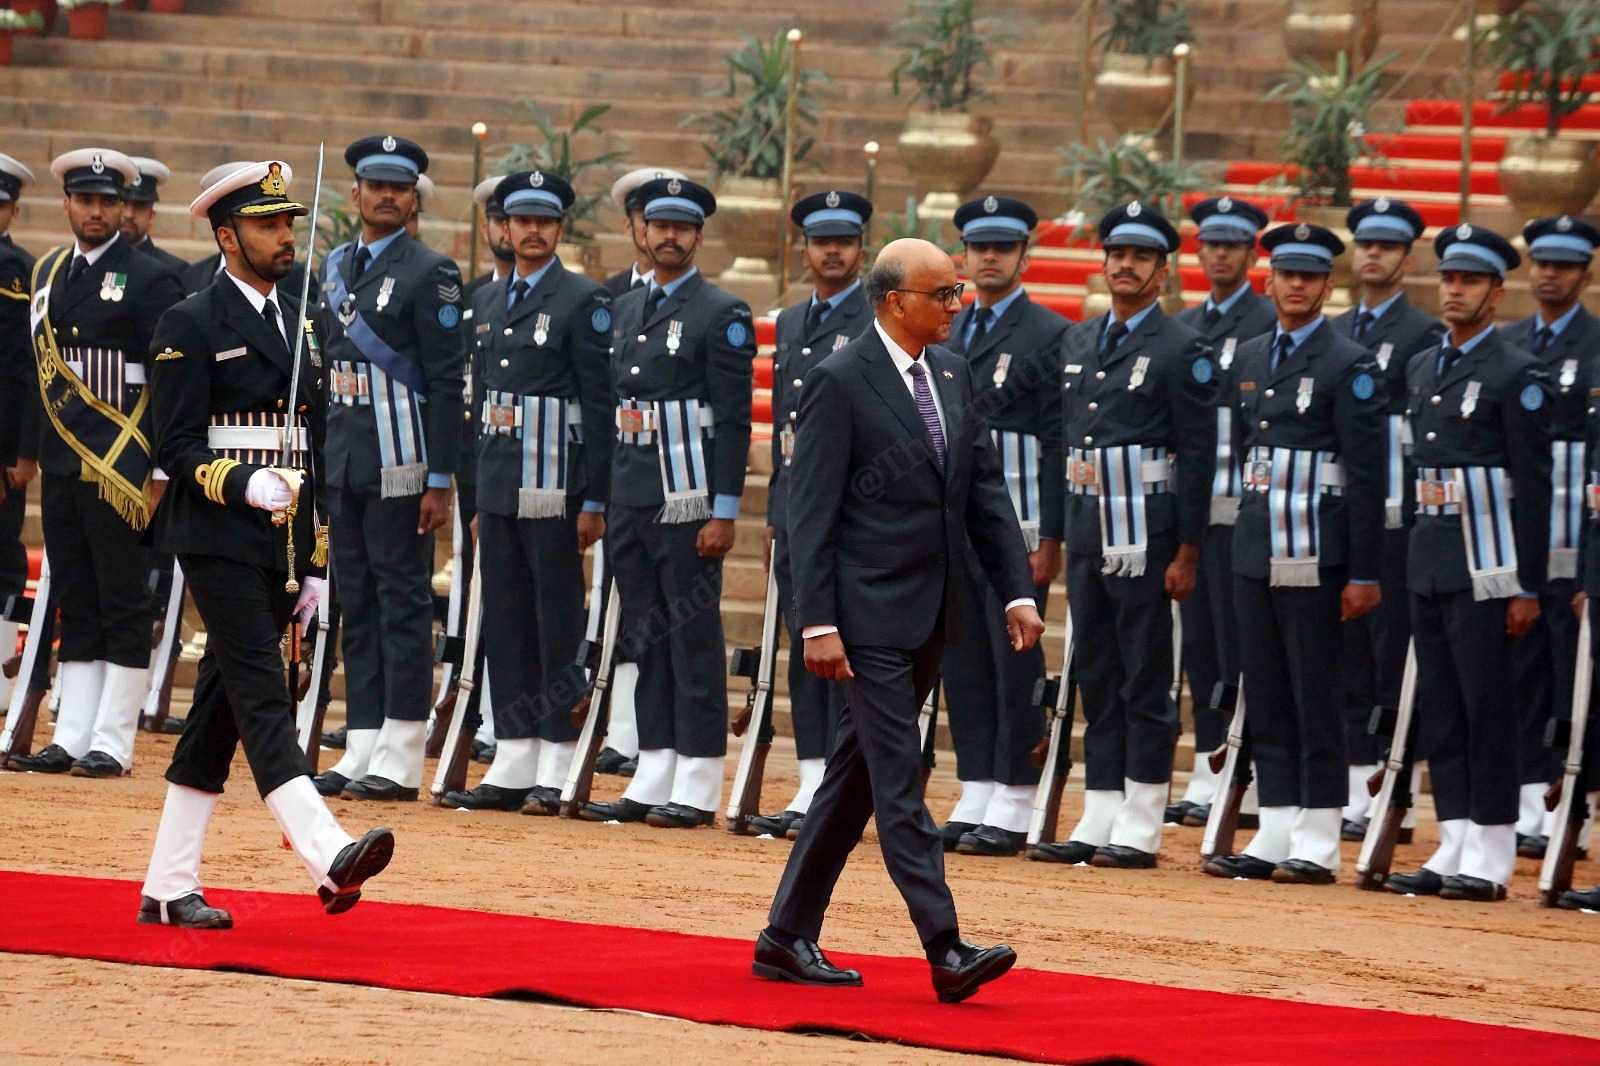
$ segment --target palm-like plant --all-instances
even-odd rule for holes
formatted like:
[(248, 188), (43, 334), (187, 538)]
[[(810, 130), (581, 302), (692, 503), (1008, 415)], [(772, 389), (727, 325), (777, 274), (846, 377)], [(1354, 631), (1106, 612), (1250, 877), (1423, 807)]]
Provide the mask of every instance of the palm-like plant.
[(1150, 60), (1171, 55), (1173, 48), (1180, 43), (1193, 42), (1194, 36), (1184, 0), (1112, 0), (1109, 10), (1111, 21), (1094, 40), (1103, 50), (1143, 56)]
[(900, 215), (885, 215), (874, 224), (882, 227), (875, 244), (880, 247), (900, 238), (917, 238), (933, 243), (951, 254), (961, 247), (961, 243), (948, 241), (940, 221), (936, 219), (922, 219), (914, 196), (907, 196), (905, 203), (905, 211)]
[(1556, 137), (1563, 119), (1583, 106), (1592, 95), (1581, 87), (1583, 77), (1600, 71), (1600, 0), (1563, 0), (1559, 4), (1546, 0), (1537, 1), (1499, 20), (1486, 34), (1488, 57), (1494, 66), (1516, 76), (1504, 98), (1502, 113), (1525, 103), (1542, 104), (1546, 109), (1546, 136)]
[[(611, 108), (609, 103), (593, 104), (585, 108), (568, 128), (557, 128), (548, 113), (533, 101), (523, 101), (530, 120), (540, 133), (541, 141), (536, 144), (513, 143), (497, 163), (498, 173), (537, 169), (566, 179), (574, 187), (575, 201), (568, 213), (564, 236), (571, 241), (586, 241), (594, 237), (589, 227), (595, 220), (599, 207), (606, 197), (606, 191), (580, 192), (580, 179), (591, 171), (607, 168), (626, 157), (626, 152), (610, 148), (598, 123)], [(580, 155), (577, 140), (584, 134), (602, 139), (603, 150), (591, 155)]]
[(1135, 200), (1156, 205), (1169, 217), (1178, 217), (1183, 193), (1206, 189), (1211, 184), (1202, 172), (1190, 165), (1152, 157), (1136, 140), (1123, 140), (1111, 144), (1099, 139), (1093, 148), (1076, 142), (1060, 152), (1066, 161), (1059, 171), (1062, 177), (1076, 175), (1080, 181), (1078, 197), (1074, 209), (1091, 218), (1097, 217), (1119, 204)]
[(906, 50), (891, 72), (891, 86), (896, 97), (901, 93), (902, 80), (916, 85), (912, 100), (924, 100), (937, 111), (965, 111), (969, 103), (989, 96), (975, 81), (976, 72), (994, 67), (993, 49), (1016, 38), (1018, 32), (1009, 21), (993, 17), (981, 18), (976, 13), (976, 0), (911, 0), (910, 12), (895, 28), (896, 37)]
[[(683, 125), (704, 128), (708, 134), (702, 143), (715, 177), (781, 178), (783, 164), (786, 108), (788, 103), (790, 50), (785, 33), (780, 31), (767, 41), (744, 35), (744, 46), (724, 57), (726, 81), (706, 95), (738, 102), (720, 110), (698, 113), (685, 119)], [(814, 144), (814, 137), (798, 135), (801, 128), (814, 126), (818, 117), (816, 97), (811, 87), (827, 80), (821, 71), (802, 69), (797, 76), (795, 113), (797, 139), (792, 156), (796, 164), (803, 162)]]
[(354, 241), (359, 235), (362, 223), (359, 215), (352, 204), (330, 183), (324, 182), (321, 189), (320, 217), (318, 221), (318, 234), (316, 244), (316, 255), (319, 260), (325, 259), (329, 252), (340, 245)]
[(1267, 99), (1285, 98), (1291, 105), (1291, 121), (1283, 142), (1285, 157), (1299, 166), (1299, 196), (1327, 201), (1331, 206), (1349, 206), (1351, 202), (1350, 168), (1356, 158), (1371, 154), (1366, 142), (1370, 112), (1379, 95), (1380, 79), (1393, 54), (1378, 58), (1357, 73), (1351, 72), (1347, 55), (1341, 52), (1331, 73), (1312, 63), (1295, 61), (1290, 79), (1269, 91)]

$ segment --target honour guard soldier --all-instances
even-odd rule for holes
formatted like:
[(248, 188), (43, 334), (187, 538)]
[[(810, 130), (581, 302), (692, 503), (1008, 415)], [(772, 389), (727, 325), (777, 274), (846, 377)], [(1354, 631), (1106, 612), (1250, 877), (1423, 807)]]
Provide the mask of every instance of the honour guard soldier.
[(619, 802), (586, 804), (584, 815), (592, 820), (647, 821), (658, 828), (710, 825), (720, 800), (727, 733), (726, 654), (720, 611), (722, 560), (733, 544), (749, 444), (754, 333), (748, 305), (704, 280), (694, 263), (705, 221), (717, 206), (710, 191), (685, 179), (652, 179), (640, 187), (646, 238), (656, 268), (650, 283), (621, 297), (615, 311), (610, 365), (617, 403), (607, 547), (618, 590), (630, 659), (638, 665), (636, 700), (640, 754), (637, 772)]
[(624, 217), (624, 230), (635, 248), (635, 258), (630, 267), (611, 276), (603, 284), (614, 297), (649, 283), (654, 267), (654, 263), (647, 239), (640, 188), (647, 182), (660, 179), (687, 180), (685, 175), (673, 169), (645, 167), (628, 172), (615, 181), (610, 192), (611, 198)]
[(1408, 574), (1418, 681), (1421, 749), (1426, 753), (1440, 830), (1440, 846), (1417, 872), (1391, 874), (1386, 886), (1399, 893), (1483, 901), (1503, 900), (1514, 866), (1519, 722), (1513, 666), (1513, 642), (1526, 634), (1539, 618), (1550, 540), (1551, 456), (1549, 432), (1552, 391), (1542, 362), (1509, 344), (1492, 324), (1504, 295), (1504, 276), (1520, 264), (1520, 256), (1506, 239), (1480, 226), (1465, 223), (1436, 237), (1442, 317), (1449, 330), (1441, 345), (1415, 355), (1406, 373), (1415, 472), (1415, 518), (1409, 542)]
[(469, 280), (463, 290), (469, 304), (480, 289), (504, 279), (515, 266), (515, 257), (507, 227), (507, 217), (503, 206), (493, 193), (505, 176), (501, 174), (487, 177), (474, 188), (473, 198), (482, 210), (481, 235), (492, 257), (491, 271)]
[(129, 157), (105, 148), (84, 148), (57, 157), (50, 168), (65, 188), (64, 208), (76, 242), (45, 254), (34, 267), (31, 315), (43, 414), (38, 443), (44, 533), (60, 615), (60, 707), (52, 743), (36, 755), (10, 760), (13, 769), (113, 778), (131, 770), (134, 738), (145, 693), (151, 641), (148, 552), (142, 541), (149, 518), (148, 489), (152, 468), (146, 383), (149, 346), (160, 315), (183, 296), (176, 274), (120, 237), (121, 192), (139, 173)]
[(1174, 315), (1179, 322), (1199, 332), (1214, 351), (1219, 392), (1217, 411), (1217, 451), (1208, 519), (1194, 593), (1179, 607), (1182, 623), (1182, 657), (1190, 688), (1195, 726), (1195, 761), (1183, 798), (1166, 808), (1166, 822), (1204, 826), (1219, 783), (1205, 755), (1222, 745), (1225, 738), (1224, 713), (1233, 710), (1239, 673), (1236, 627), (1232, 596), (1232, 544), (1241, 495), (1239, 459), (1233, 451), (1231, 405), (1227, 402), (1240, 344), (1273, 329), (1277, 317), (1269, 300), (1252, 290), (1248, 272), (1256, 260), (1257, 233), (1269, 223), (1265, 212), (1252, 203), (1226, 196), (1204, 200), (1191, 207), (1191, 218), (1198, 224), (1199, 260), (1212, 286), (1204, 302)]
[(1404, 277), (1413, 269), (1412, 247), (1426, 225), (1411, 205), (1397, 199), (1381, 198), (1355, 205), (1346, 215), (1346, 224), (1353, 234), (1352, 268), (1361, 296), (1359, 304), (1332, 321), (1335, 332), (1366, 347), (1376, 360), (1384, 385), (1387, 405), (1383, 464), (1385, 507), (1379, 606), (1366, 616), (1345, 623), (1340, 668), (1346, 724), (1348, 795), (1341, 828), (1342, 839), (1359, 840), (1365, 835), (1370, 798), (1367, 785), (1381, 758), (1378, 739), (1368, 731), (1373, 706), (1397, 707), (1411, 629), (1405, 573), (1408, 534), (1401, 517), (1408, 486), (1404, 471), (1404, 415), (1407, 397), (1405, 375), (1411, 357), (1437, 344), (1443, 329), (1436, 319), (1410, 304), (1403, 290)]
[(1246, 342), (1238, 352), (1232, 392), (1234, 445), (1243, 465), (1245, 495), (1238, 514), (1232, 555), (1240, 656), (1259, 791), (1259, 830), (1241, 854), (1215, 857), (1204, 866), (1206, 874), (1308, 884), (1332, 884), (1339, 865), (1341, 817), (1347, 791), (1344, 727), (1339, 710), (1340, 621), (1360, 617), (1378, 606), (1382, 520), (1381, 457), (1385, 400), (1378, 364), (1361, 345), (1336, 334), (1321, 312), (1343, 242), (1323, 227), (1303, 223), (1278, 226), (1260, 241), (1271, 256), (1271, 291), (1278, 318), (1274, 331)]
[(352, 196), (363, 222), (359, 238), (332, 251), (323, 265), (322, 333), (330, 380), (326, 475), (333, 559), (341, 607), (343, 658), (347, 682), (347, 746), (341, 762), (317, 778), (320, 791), (361, 799), (415, 800), (420, 786), (431, 689), (433, 531), (449, 519), (451, 481), (461, 440), (464, 349), (460, 337), (462, 286), (457, 266), (403, 232), (428, 156), (416, 143), (392, 136), (370, 136), (350, 144), (344, 158), (356, 173)]
[[(33, 174), (23, 163), (0, 153), (0, 383), (0, 479), (0, 588), (0, 598), (23, 593), (28, 576), (28, 558), (21, 539), (26, 507), (27, 484), (37, 472), (36, 462), (19, 458), (23, 451), (33, 453), (38, 434), (37, 387), (28, 326), (29, 287), (34, 258), (12, 242), (7, 231), (15, 217), (22, 184), (34, 182)], [(0, 620), (0, 660), (10, 658), (16, 645), (18, 623)], [(12, 681), (0, 675), (0, 699), (8, 700)]]
[[(1059, 528), (1065, 485), (1061, 438), (1061, 405), (1056, 394), (1061, 340), (1070, 323), (1057, 314), (1032, 302), (1021, 283), (1037, 213), (1023, 201), (990, 195), (962, 204), (953, 218), (966, 252), (966, 270), (978, 295), (952, 322), (950, 347), (967, 358), (977, 393), (977, 404), (993, 437), (1029, 555), (1036, 605), (1043, 616), (1050, 583), (1061, 573), (1061, 541), (1040, 536), (1041, 525)], [(1033, 697), (1034, 684), (1045, 673), (1042, 647), (1014, 651), (1007, 633), (1004, 602), (997, 599), (975, 556), (970, 554), (965, 580), (975, 623), (967, 639), (946, 644), (942, 664), (943, 683), (962, 796), (942, 829), (944, 847), (968, 854), (1007, 856), (1017, 854), (1024, 842), (1040, 772), (1030, 756), (1044, 729), (1043, 715)]]
[[(208, 219), (228, 264), (221, 279), (164, 314), (154, 337), (151, 390), (158, 459), (174, 480), (153, 520), (158, 548), (178, 555), (209, 636), (187, 722), (167, 773), (168, 791), (144, 887), (138, 921), (196, 928), (231, 928), (231, 915), (205, 903), (199, 877), (205, 833), (241, 743), (260, 793), (310, 876), (328, 914), (341, 913), (359, 901), (362, 882), (384, 869), (394, 849), (391, 831), (377, 828), (356, 841), (342, 830), (315, 789), (293, 726), (293, 707), (280, 660), (279, 637), (285, 626), (305, 624), (322, 596), (326, 530), (319, 525), (323, 370), (316, 337), (295, 300), (276, 289), (295, 259), (294, 220), (307, 210), (287, 195), (292, 169), (278, 160), (244, 164), (208, 187), (189, 207), (194, 217)], [(293, 373), (297, 333), (302, 333), (298, 376)]]
[(1549, 784), (1560, 776), (1560, 759), (1543, 743), (1549, 718), (1569, 718), (1578, 626), (1572, 612), (1564, 608), (1579, 590), (1577, 559), (1583, 516), (1584, 425), (1600, 347), (1600, 322), (1580, 303), (1590, 281), (1590, 263), (1600, 235), (1589, 223), (1567, 216), (1536, 219), (1522, 229), (1530, 261), (1529, 277), (1538, 306), (1534, 314), (1504, 330), (1506, 343), (1534, 355), (1545, 367), (1554, 401), (1549, 414), (1552, 457), (1552, 514), (1547, 586), (1540, 590), (1541, 617), (1512, 650), (1520, 703), (1518, 852), (1526, 857), (1543, 857), (1546, 841), (1544, 795)]
[[(226, 269), (226, 257), (219, 252), (190, 263), (179, 272), (185, 293), (192, 294), (206, 287)], [(251, 163), (247, 159), (221, 163), (205, 172), (198, 181), (202, 192), (222, 177), (235, 173), (240, 168)], [(312, 268), (307, 264), (296, 262), (291, 272), (278, 286), (280, 290), (297, 299), (302, 287), (303, 271)], [(312, 306), (321, 295), (313, 289)]]
[(535, 169), (505, 176), (494, 194), (506, 212), (516, 263), (506, 281), (485, 287), (475, 308), (476, 360), (473, 403), (480, 408), (481, 439), (477, 449), (479, 547), (482, 552), (484, 633), (490, 672), (494, 675), (496, 755), (482, 782), (474, 790), (448, 793), (446, 805), (554, 815), (578, 738), (569, 714), (586, 683), (577, 659), (584, 591), (582, 554), (604, 534), (613, 431), (613, 405), (606, 365), (611, 330), (610, 295), (583, 275), (566, 269), (555, 253), (574, 194), (565, 179)]
[(1068, 475), (1063, 527), (1042, 526), (1041, 537), (1065, 540), (1068, 596), (1075, 634), (1074, 667), (1085, 712), (1085, 812), (1066, 843), (1045, 845), (1029, 855), (1043, 860), (1133, 868), (1153, 868), (1159, 847), (1177, 726), (1167, 698), (1172, 672), (1172, 600), (1186, 600), (1195, 581), (1215, 459), (1216, 366), (1213, 354), (1196, 332), (1166, 317), (1158, 303), (1167, 275), (1167, 257), (1179, 247), (1178, 233), (1156, 209), (1134, 201), (1111, 210), (1098, 222), (1112, 309), (1067, 331), (1062, 350), (1063, 427)]
[(155, 220), (160, 184), (171, 179), (170, 169), (155, 159), (135, 156), (131, 158), (138, 170), (138, 179), (125, 185), (122, 194), (124, 205), (121, 226), (122, 238), (133, 246), (163, 262), (172, 271), (181, 275), (188, 265), (184, 260), (157, 246), (150, 234)]
[(796, 623), (787, 518), (785, 473), (793, 457), (795, 431), (804, 379), (818, 362), (868, 329), (874, 319), (859, 275), (865, 259), (863, 237), (873, 206), (865, 197), (846, 191), (829, 190), (806, 197), (795, 204), (789, 217), (803, 232), (805, 260), (817, 284), (810, 298), (780, 311), (777, 320), (772, 404), (775, 426), (772, 444), (772, 471), (768, 491), (767, 545), (774, 550), (778, 595), (791, 649), (787, 678), (800, 781), (796, 795), (779, 814), (753, 818), (755, 830), (780, 838), (798, 830), (824, 771), (842, 703), (842, 690), (806, 670), (802, 655), (794, 653), (803, 643)]

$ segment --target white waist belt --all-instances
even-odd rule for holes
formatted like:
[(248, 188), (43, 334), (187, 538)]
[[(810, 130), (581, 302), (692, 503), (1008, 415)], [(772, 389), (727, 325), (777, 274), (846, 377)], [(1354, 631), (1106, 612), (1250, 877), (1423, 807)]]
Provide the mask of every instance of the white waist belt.
[[(1074, 457), (1068, 459), (1068, 474), (1069, 488), (1072, 493), (1082, 495), (1099, 495), (1098, 473), (1095, 460), (1091, 458), (1077, 458), (1078, 450), (1073, 449)], [(1173, 464), (1169, 458), (1140, 461), (1140, 482), (1152, 489), (1163, 488), (1171, 478)]]
[[(282, 445), (283, 433), (281, 429), (269, 426), (210, 426), (207, 433), (208, 445), (212, 450), (236, 449), (251, 450), (268, 450), (277, 449)], [(297, 427), (292, 431), (290, 445), (292, 449), (302, 451), (308, 447), (308, 436), (305, 427)]]
[[(618, 407), (615, 411), (615, 424), (621, 439), (628, 444), (654, 445), (653, 434), (660, 429), (659, 413), (655, 407)], [(707, 429), (714, 427), (715, 419), (714, 412), (707, 406), (701, 406), (698, 419), (700, 428)], [(634, 401), (638, 403), (654, 403), (657, 401)]]
[[(1255, 492), (1268, 493), (1272, 486), (1270, 458), (1253, 458), (1245, 464), (1244, 475), (1245, 487)], [(1346, 484), (1346, 474), (1341, 462), (1334, 461), (1325, 461), (1318, 464), (1318, 486), (1323, 491), (1339, 494)]]

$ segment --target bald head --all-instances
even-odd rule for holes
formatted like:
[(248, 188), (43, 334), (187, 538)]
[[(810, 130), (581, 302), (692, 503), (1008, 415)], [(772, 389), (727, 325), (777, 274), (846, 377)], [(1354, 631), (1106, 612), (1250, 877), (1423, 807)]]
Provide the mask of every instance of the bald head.
[(956, 284), (956, 273), (950, 256), (936, 245), (918, 238), (902, 238), (887, 245), (880, 251), (867, 278), (866, 286), (879, 323), (902, 348), (915, 355), (928, 344), (944, 342), (949, 335), (951, 321), (959, 307), (958, 298), (941, 299), (933, 293), (952, 290)]

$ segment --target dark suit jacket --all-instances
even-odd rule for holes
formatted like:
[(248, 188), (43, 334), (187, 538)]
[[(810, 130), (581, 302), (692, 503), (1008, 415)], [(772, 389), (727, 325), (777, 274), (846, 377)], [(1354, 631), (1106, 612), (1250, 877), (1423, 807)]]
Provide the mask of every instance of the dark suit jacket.
[(147, 236), (145, 240), (135, 246), (138, 250), (155, 258), (181, 277), (184, 271), (188, 270), (188, 265), (186, 261), (158, 246), (153, 239)]
[[(1543, 365), (1552, 387), (1554, 403), (1549, 413), (1552, 439), (1575, 441), (1584, 439), (1592, 384), (1600, 384), (1596, 372), (1600, 359), (1600, 320), (1580, 304), (1574, 317), (1541, 355), (1535, 356)], [(1504, 329), (1504, 343), (1532, 354), (1535, 342), (1536, 316), (1530, 316)]]
[[(1411, 359), (1420, 351), (1437, 345), (1445, 329), (1440, 322), (1411, 304), (1403, 293), (1375, 322), (1358, 342), (1373, 353), (1384, 376), (1388, 400), (1386, 414), (1404, 414), (1406, 402), (1406, 371)], [(1352, 340), (1359, 311), (1358, 305), (1332, 320), (1332, 327), (1339, 336)]]
[(931, 345), (922, 356), (942, 405), (948, 456), (942, 474), (915, 403), (875, 328), (871, 329), (827, 358), (808, 375), (801, 405), (795, 460), (790, 470), (788, 522), (799, 626), (835, 625), (846, 644), (916, 649), (927, 644), (942, 618), (948, 630), (960, 624), (968, 538), (1002, 603), (1034, 595), (1022, 537), (987, 427), (974, 410), (972, 376), (964, 358)]

